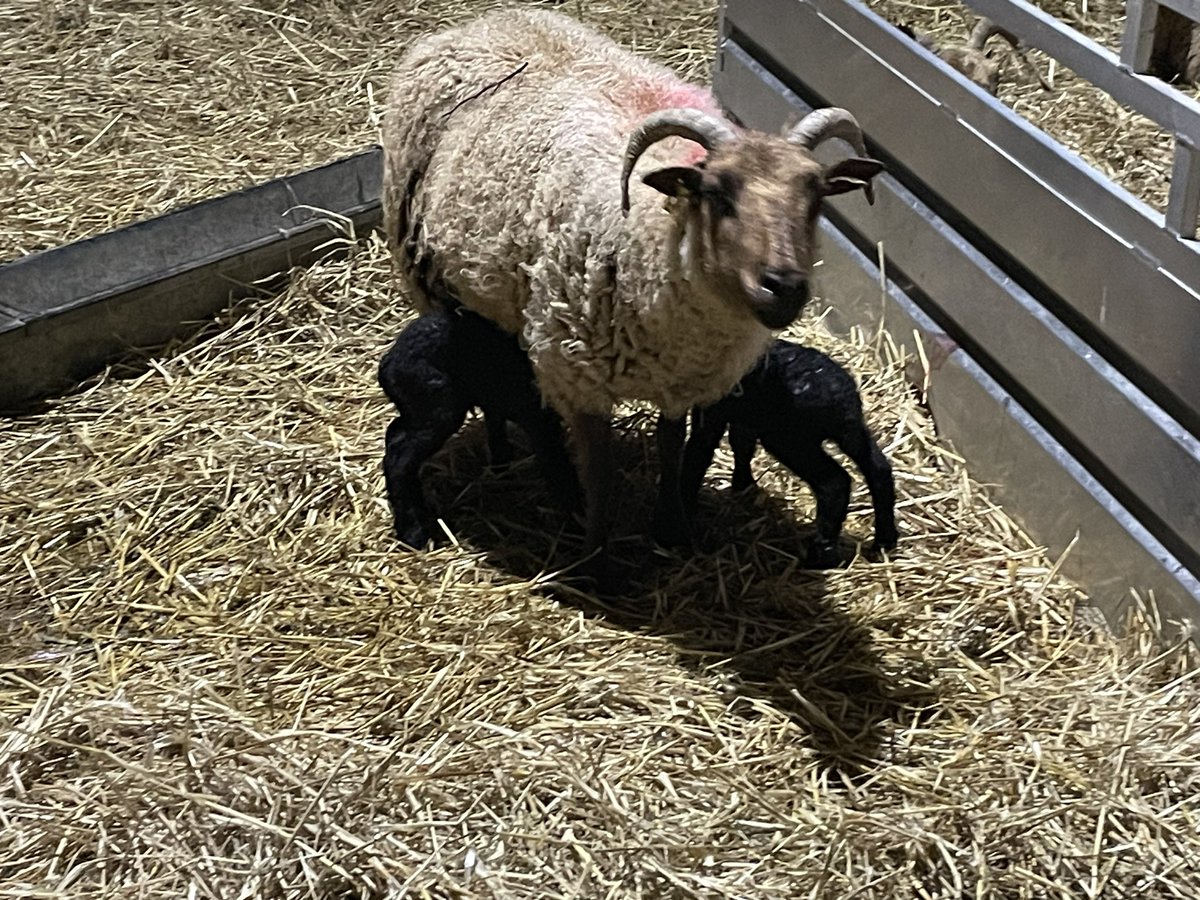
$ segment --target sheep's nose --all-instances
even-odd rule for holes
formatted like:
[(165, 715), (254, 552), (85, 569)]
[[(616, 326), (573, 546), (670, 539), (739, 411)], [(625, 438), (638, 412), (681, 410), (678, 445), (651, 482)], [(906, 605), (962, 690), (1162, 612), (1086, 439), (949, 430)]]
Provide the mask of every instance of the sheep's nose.
[(806, 273), (790, 270), (769, 267), (763, 269), (760, 279), (760, 283), (763, 289), (783, 301), (802, 305), (809, 300), (809, 285)]
[(769, 267), (762, 270), (759, 281), (760, 285), (754, 304), (756, 314), (762, 323), (772, 329), (784, 328), (796, 318), (809, 299), (809, 285), (807, 273)]

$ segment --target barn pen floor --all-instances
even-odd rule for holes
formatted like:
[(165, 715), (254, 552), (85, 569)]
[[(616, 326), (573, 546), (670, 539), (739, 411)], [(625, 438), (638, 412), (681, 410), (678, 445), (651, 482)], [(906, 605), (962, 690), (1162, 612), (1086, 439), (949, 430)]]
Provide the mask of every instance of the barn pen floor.
[[(860, 377), (871, 420), (896, 466), (902, 544), (891, 559), (822, 572), (802, 571), (794, 554), (813, 512), (808, 491), (763, 459), (755, 497), (727, 497), (729, 458), (720, 456), (703, 503), (706, 552), (690, 558), (653, 552), (631, 535), (618, 548), (640, 576), (624, 597), (605, 604), (556, 586), (553, 567), (571, 550), (527, 461), (501, 476), (485, 472), (482, 430), (470, 424), (436, 461), (428, 480), (458, 542), (434, 553), (402, 553), (390, 536), (379, 461), (389, 411), (373, 380), (377, 358), (409, 314), (391, 292), (382, 248), (374, 241), (348, 258), (296, 273), (284, 293), (237, 306), (198, 340), (113, 370), (36, 414), (0, 422), (0, 884), (4, 898), (706, 897), (1029, 898), (1200, 897), (1200, 691), (1193, 645), (1161, 646), (1140, 617), (1118, 638), (1097, 625), (1081, 597), (944, 446), (902, 373), (907, 361), (876, 334), (833, 340), (810, 319), (795, 333), (829, 351)], [(11, 0), (0, 12), (0, 193), (10, 200), (0, 227), (2, 260), (356, 151), (374, 139), (386, 76), (407, 37), (464, 15), (457, 1), (69, 2)], [(557, 4), (698, 80), (707, 77), (715, 5), (681, 0)], [(646, 413), (631, 408), (622, 421), (628, 533), (646, 518), (654, 449)], [(858, 480), (845, 549), (870, 536), (870, 508)], [(1114, 119), (1094, 154), (1103, 163), (1124, 120)]]
[[(902, 541), (894, 559), (820, 572), (801, 570), (795, 554), (813, 510), (806, 489), (761, 459), (757, 497), (727, 497), (729, 458), (720, 457), (703, 504), (707, 552), (689, 559), (652, 551), (628, 536), (619, 553), (641, 574), (628, 592), (607, 604), (555, 587), (556, 519), (527, 460), (503, 475), (485, 473), (482, 429), (470, 424), (436, 461), (428, 479), (457, 543), (432, 553), (402, 553), (390, 536), (379, 461), (389, 410), (373, 381), (376, 360), (406, 316), (390, 294), (385, 252), (375, 241), (349, 258), (296, 273), (286, 293), (232, 310), (209, 338), (148, 359), (140, 371), (116, 371), (38, 414), (1, 423), (0, 578), (5, 633), (0, 681), (0, 878), (6, 897), (606, 897), (1200, 897), (1200, 689), (1189, 644), (1159, 649), (1142, 619), (1117, 639), (1076, 608), (1083, 600), (940, 444), (889, 343), (876, 337), (836, 342), (808, 321), (803, 338), (828, 349), (860, 375), (872, 423), (896, 466)], [(652, 484), (650, 417), (632, 409), (622, 422), (627, 531), (646, 519)], [(846, 549), (870, 535), (870, 505), (857, 481)]]
[[(0, 262), (345, 156), (376, 140), (382, 101), (397, 54), (410, 38), (503, 3), (492, 0), (353, 0), (204, 0), (166, 5), (156, 0), (9, 0), (0, 6), (0, 146), (0, 195), (7, 201), (0, 225)], [(1081, 80), (1036, 51), (1029, 55), (1044, 74), (1052, 74), (1056, 91), (1045, 93), (1017, 70), (1010, 54), (1001, 49), (1005, 76), (999, 98), (1130, 192), (1161, 211), (1165, 205), (1172, 154), (1172, 137)], [(697, 81), (708, 82), (714, 49), (717, 4), (709, 0), (547, 0), (544, 5), (565, 11)], [(977, 17), (955, 0), (866, 0), (880, 15), (924, 29), (943, 42), (962, 40)], [(1122, 0), (1041, 0), (1036, 4), (1109, 48), (1117, 49), (1124, 19)]]

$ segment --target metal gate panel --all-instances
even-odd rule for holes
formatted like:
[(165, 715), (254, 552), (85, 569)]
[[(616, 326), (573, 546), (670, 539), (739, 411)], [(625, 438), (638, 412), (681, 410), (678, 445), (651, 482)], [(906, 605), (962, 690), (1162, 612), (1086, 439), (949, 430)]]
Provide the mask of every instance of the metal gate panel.
[[(872, 149), (891, 162), (894, 174), (877, 178), (877, 206), (846, 196), (833, 201), (829, 218), (864, 250), (881, 241), (891, 274), (938, 327), (960, 344), (969, 365), (958, 365), (933, 406), (940, 428), (1002, 484), (1001, 492), (1040, 540), (1061, 549), (1078, 527), (1085, 536), (1081, 582), (1112, 597), (1114, 584), (1155, 586), (1174, 608), (1200, 615), (1195, 576), (1200, 568), (1200, 443), (1178, 419), (1197, 420), (1200, 316), (1195, 294), (1142, 245), (1150, 244), (1196, 284), (1200, 279), (1195, 246), (1170, 233), (1158, 217), (859, 5), (837, 0), (730, 0), (724, 11), (715, 85), (723, 104), (749, 126), (773, 131), (810, 104), (847, 106), (863, 123)], [(1020, 458), (1009, 465), (992, 448), (1030, 444), (1056, 446), (1042, 453), (1040, 467)], [(972, 417), (966, 398), (994, 397), (1005, 393), (1010, 415)], [(839, 307), (852, 278), (846, 268), (825, 265), (822, 280)], [(1091, 241), (1095, 267), (1081, 273), (1078, 248)], [(968, 369), (984, 373), (994, 388), (969, 387)], [(1138, 303), (1107, 302), (1118, 285)], [(878, 317), (878, 299), (857, 311), (871, 321)], [(1038, 174), (1050, 170), (1066, 176), (1066, 188)], [(841, 20), (858, 23), (865, 34), (848, 35)], [(885, 46), (904, 72), (873, 51)], [(1017, 161), (1005, 145), (1017, 144), (1028, 157)]]
[(1052, 553), (1063, 553), (1078, 534), (1080, 539), (1063, 562), (1062, 572), (1082, 586), (1113, 621), (1120, 621), (1132, 599), (1131, 588), (1154, 598), (1166, 618), (1184, 621), (1197, 618), (1200, 582), (1012, 397), (963, 350), (957, 346), (895, 281), (887, 278), (882, 292), (877, 264), (829, 220), (822, 221), (822, 284), (836, 289), (837, 304), (828, 318), (836, 328), (877, 321), (910, 350), (915, 340), (923, 341), (930, 364), (928, 402), (934, 413), (940, 435), (965, 456), (976, 479), (989, 483), (994, 500), (1018, 511), (1027, 529), (1043, 537)]
[[(1111, 184), (861, 5), (843, 0), (733, 0), (723, 22), (729, 39), (808, 101), (851, 108), (902, 178), (946, 218), (966, 222), (986, 237), (985, 253), (1001, 249), (1022, 271), (1011, 271), (1035, 293), (1042, 294), (1056, 314), (1097, 344), (1120, 369), (1194, 431), (1200, 433), (1200, 355), (1190, 349), (1200, 342), (1200, 297), (1189, 285), (1200, 285), (1200, 256), (1194, 244), (1168, 232), (1160, 216)], [(721, 93), (725, 88), (723, 51), (713, 78)]]

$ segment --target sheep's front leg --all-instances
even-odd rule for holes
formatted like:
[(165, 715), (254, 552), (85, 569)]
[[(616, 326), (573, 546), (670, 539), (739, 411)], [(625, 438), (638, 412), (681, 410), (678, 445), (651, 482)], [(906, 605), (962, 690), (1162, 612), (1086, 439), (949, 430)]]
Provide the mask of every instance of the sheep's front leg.
[(582, 413), (572, 417), (572, 430), (576, 440), (579, 468), (582, 477), (586, 511), (585, 554), (597, 553), (592, 563), (587, 568), (593, 572), (599, 572), (603, 570), (609, 527), (614, 476), (611, 416)]
[(684, 443), (686, 435), (686, 418), (670, 418), (660, 413), (656, 429), (656, 436), (660, 468), (660, 487), (652, 527), (652, 536), (657, 543), (669, 547), (690, 547), (691, 539), (681, 493), (681, 474)]

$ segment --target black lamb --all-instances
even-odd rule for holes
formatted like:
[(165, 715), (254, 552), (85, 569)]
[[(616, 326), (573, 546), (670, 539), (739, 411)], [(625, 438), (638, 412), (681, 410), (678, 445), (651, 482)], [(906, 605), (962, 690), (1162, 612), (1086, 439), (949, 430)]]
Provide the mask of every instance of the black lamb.
[(438, 535), (420, 482), (420, 468), (461, 428), (470, 409), (482, 409), (492, 467), (505, 467), (514, 457), (505, 426), (510, 420), (525, 432), (555, 501), (570, 513), (581, 508), (581, 494), (559, 416), (543, 404), (528, 357), (514, 336), (504, 332), (485, 319), (460, 307), (453, 311), (432, 312), (416, 319), (403, 330), (379, 363), (378, 382), (399, 413), (387, 429), (383, 466), (397, 539), (412, 547), (421, 547)]
[(825, 353), (787, 341), (776, 340), (762, 359), (731, 394), (709, 407), (693, 409), (691, 434), (686, 446), (681, 478), (684, 495), (692, 509), (717, 445), (727, 430), (735, 461), (732, 488), (741, 491), (753, 485), (750, 463), (758, 444), (811, 486), (816, 499), (815, 534), (808, 548), (806, 565), (823, 568), (837, 564), (837, 542), (848, 511), (851, 483), (850, 475), (821, 447), (824, 440), (833, 440), (860, 469), (871, 494), (875, 518), (875, 550), (895, 547), (897, 536), (894, 513), (895, 492), (892, 468), (864, 422), (860, 395), (853, 377)]

